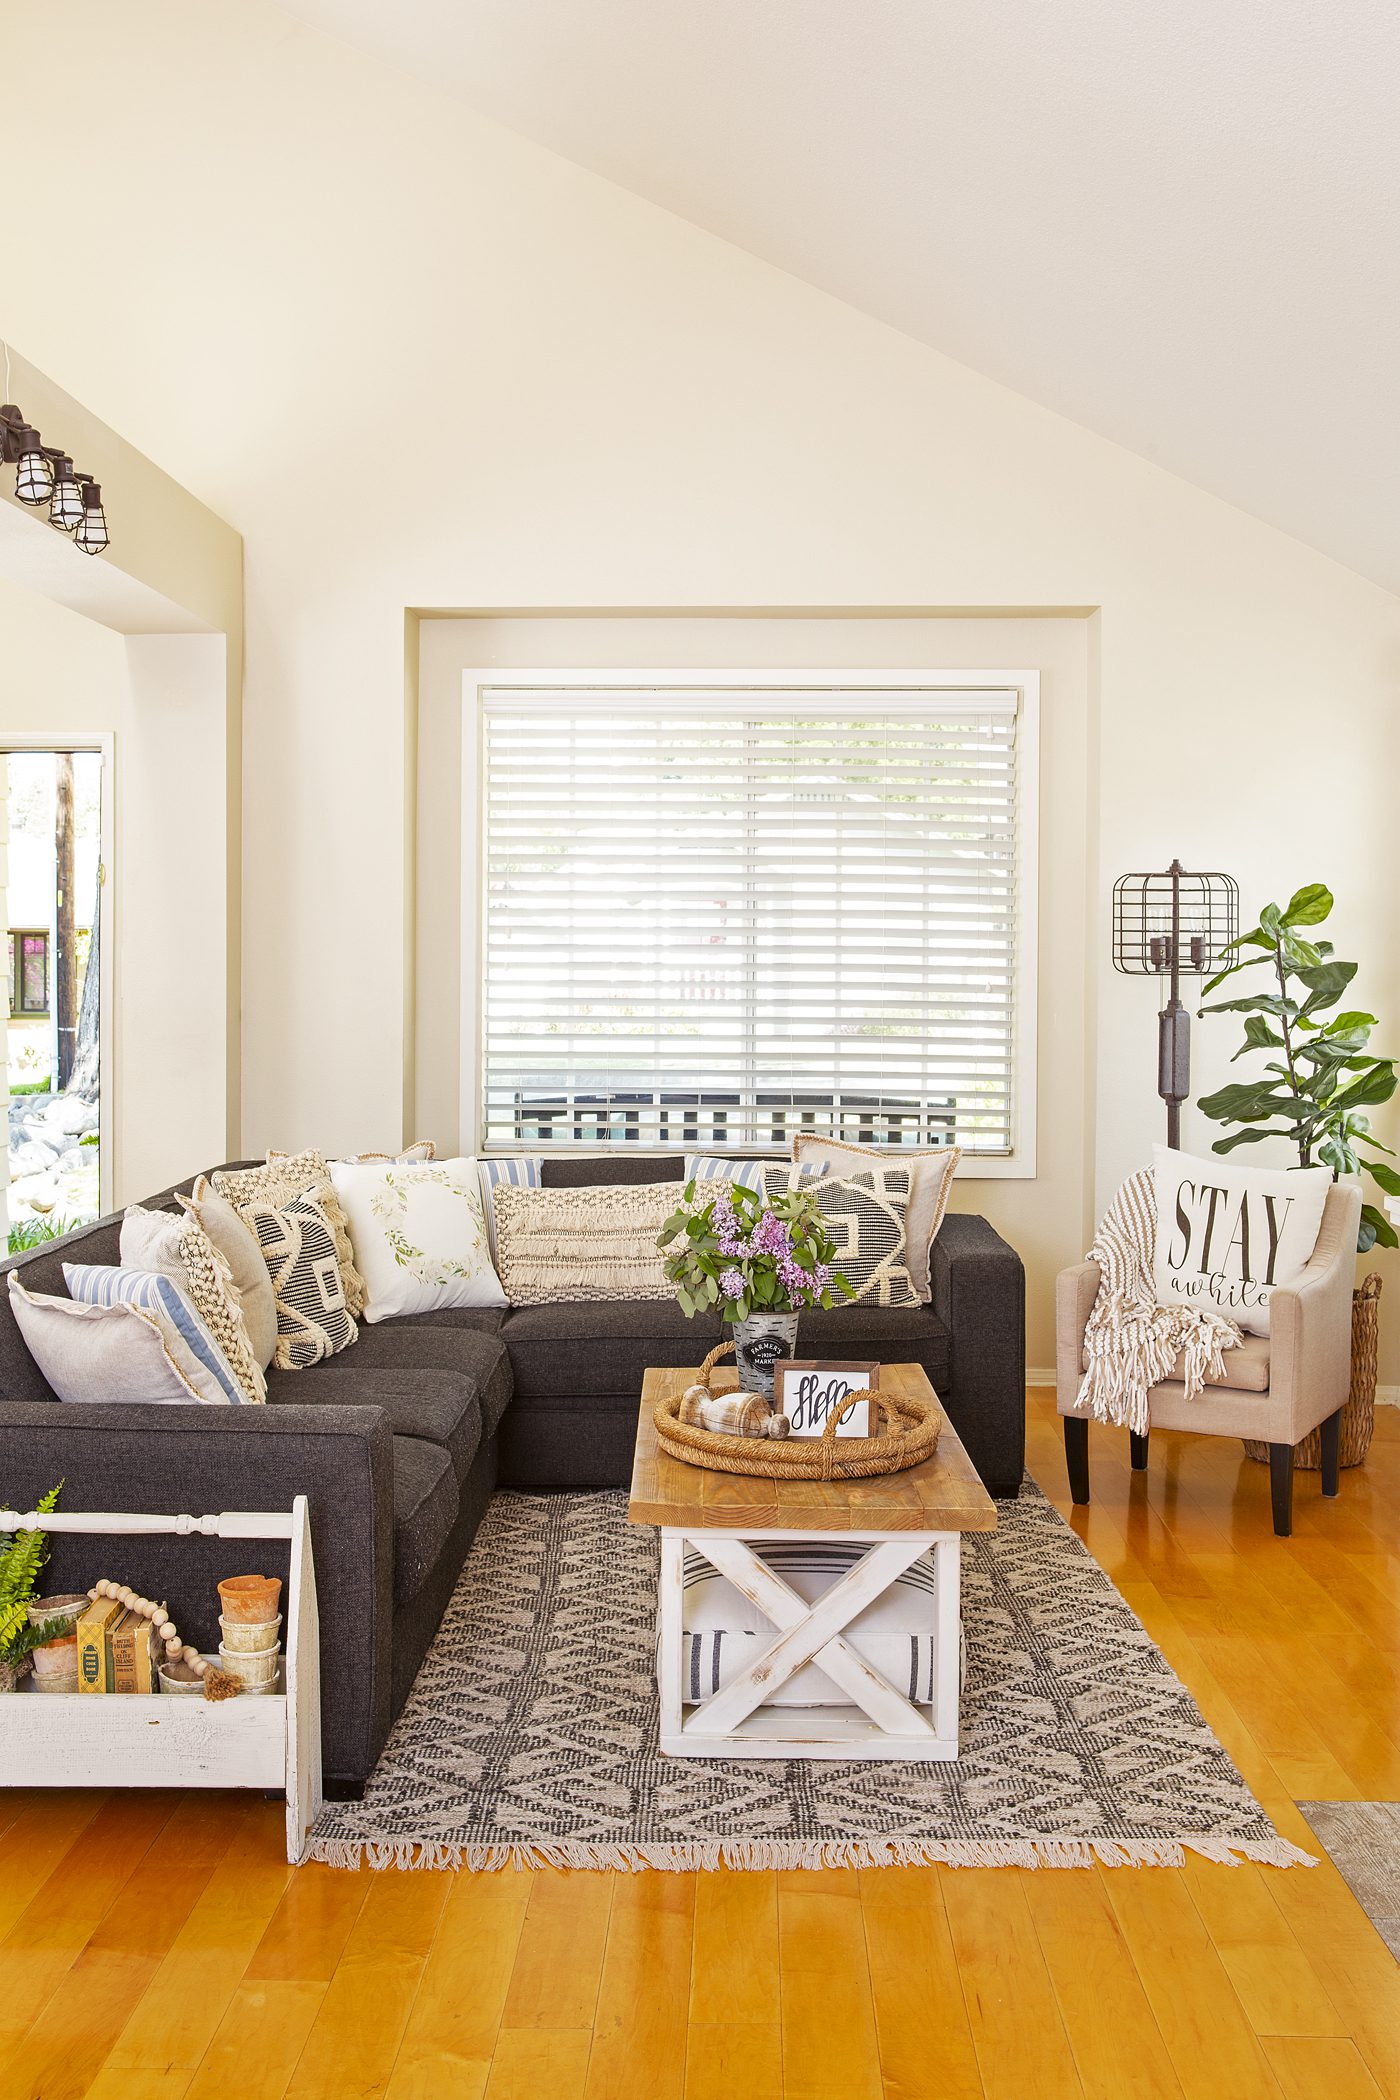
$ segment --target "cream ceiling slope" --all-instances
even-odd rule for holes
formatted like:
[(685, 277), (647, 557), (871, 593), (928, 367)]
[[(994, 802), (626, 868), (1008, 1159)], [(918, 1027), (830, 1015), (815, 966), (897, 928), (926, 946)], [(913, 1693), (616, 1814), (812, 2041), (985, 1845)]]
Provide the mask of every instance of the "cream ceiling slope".
[(1253, 512), (1387, 586), (1400, 589), (1400, 17), (1392, 0), (1054, 0), (515, 0), (287, 0), (288, 12), (459, 86), (487, 114)]

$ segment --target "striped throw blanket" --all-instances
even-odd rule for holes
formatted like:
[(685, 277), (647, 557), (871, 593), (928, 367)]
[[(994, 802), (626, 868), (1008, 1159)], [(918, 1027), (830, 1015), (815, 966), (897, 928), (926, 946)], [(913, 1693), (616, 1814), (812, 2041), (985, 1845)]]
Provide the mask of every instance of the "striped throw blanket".
[(1197, 1396), (1208, 1378), (1224, 1376), (1223, 1351), (1241, 1343), (1241, 1333), (1233, 1322), (1213, 1310), (1185, 1306), (1165, 1307), (1157, 1303), (1153, 1273), (1156, 1217), (1154, 1174), (1149, 1168), (1129, 1176), (1105, 1213), (1087, 1257), (1102, 1269), (1100, 1286), (1085, 1328), (1084, 1348), (1088, 1361), (1077, 1399), (1096, 1419), (1144, 1434), (1148, 1427), (1148, 1392), (1151, 1385), (1176, 1376), (1184, 1381), (1187, 1399)]

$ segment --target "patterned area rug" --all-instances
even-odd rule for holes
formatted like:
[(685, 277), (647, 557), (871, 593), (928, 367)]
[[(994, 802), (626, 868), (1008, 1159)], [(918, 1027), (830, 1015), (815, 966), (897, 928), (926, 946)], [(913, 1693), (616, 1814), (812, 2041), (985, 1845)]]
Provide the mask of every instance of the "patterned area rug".
[(441, 1628), (361, 1802), (327, 1804), (310, 1837), (309, 1855), (334, 1865), (494, 1868), (512, 1864), (673, 1870), (921, 1863), (1036, 1866), (1182, 1864), (1187, 1848), (1212, 1860), (1312, 1864), (1276, 1831), (1145, 1629), (1055, 1509), (1029, 1481), (1018, 1503), (1000, 1505), (998, 1530), (964, 1540), (962, 1608), (967, 1648), (960, 1756), (955, 1763), (681, 1760), (659, 1756), (654, 1624), (658, 1554), (656, 1532), (628, 1525), (623, 1494), (496, 1495)]

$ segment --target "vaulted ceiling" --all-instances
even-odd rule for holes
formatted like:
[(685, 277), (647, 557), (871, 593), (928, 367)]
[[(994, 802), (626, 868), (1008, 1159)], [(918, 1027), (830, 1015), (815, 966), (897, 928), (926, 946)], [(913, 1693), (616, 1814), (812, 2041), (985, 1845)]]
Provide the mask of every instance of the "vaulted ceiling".
[(478, 110), (1203, 486), (1400, 592), (1400, 10), (1383, 0), (881, 0), (393, 0), (282, 0), (288, 12), (451, 86)]

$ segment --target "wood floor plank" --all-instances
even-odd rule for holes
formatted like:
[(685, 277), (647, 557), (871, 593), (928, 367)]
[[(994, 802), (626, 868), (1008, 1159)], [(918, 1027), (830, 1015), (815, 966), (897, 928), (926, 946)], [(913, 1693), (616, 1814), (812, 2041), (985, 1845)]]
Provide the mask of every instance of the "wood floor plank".
[(1075, 2100), (1084, 2093), (1054, 1988), (1032, 1921), (1021, 1874), (1015, 1870), (966, 1869), (944, 1876), (941, 1885), (986, 2100), (1022, 2100), (1030, 2093), (1042, 2100)]
[(187, 2100), (283, 2100), (302, 2048), (325, 1997), (327, 1984), (317, 1981), (271, 1978), (246, 1981), (236, 1990), (207, 2053), (188, 2088)]
[(981, 2100), (983, 2088), (937, 1868), (913, 1867), (860, 1870), (859, 1885), (885, 2100), (918, 2100), (935, 2091), (948, 2100)]
[(643, 1873), (619, 1878), (613, 1892), (585, 2090), (587, 2100), (683, 2100), (687, 2021), (693, 1953), (695, 1876), (682, 1874)]
[(1264, 2041), (1265, 2052), (1286, 2100), (1385, 2100), (1352, 2041), (1334, 2037), (1269, 2037)]
[(777, 1877), (771, 1872), (743, 1872), (724, 1869), (695, 1876), (694, 1939), (689, 2011), (691, 2025), (735, 2026), (753, 2022), (776, 2028), (779, 2018), (779, 1958)]
[(313, 1863), (303, 1866), (290, 1881), (247, 1968), (250, 1982), (288, 1981), (330, 1983), (375, 1876), (372, 1869), (344, 1870)]
[[(738, 2026), (693, 2025), (688, 2029), (684, 2100), (785, 2100), (780, 2025), (749, 2022)], [(894, 2100), (899, 2088), (886, 2084), (886, 2100)]]
[(589, 2063), (590, 2035), (580, 2029), (534, 2028), (509, 2030), (501, 2033), (484, 2090), (485, 2100), (543, 2100), (583, 2100)]
[(1261, 2036), (1333, 2036), (1346, 2034), (1344, 2022), (1268, 1889), (1265, 1870), (1246, 1864), (1227, 1870), (1192, 1857), (1183, 1871), (1192, 1899), (1255, 2033)]
[(618, 1876), (543, 1870), (530, 1877), (532, 1884), (502, 2020), (504, 2027), (591, 2027), (594, 2021), (613, 1895)]
[(829, 1871), (811, 1875), (788, 1873), (779, 1878), (779, 1937), (782, 1968), (781, 2026), (785, 2100), (882, 2100), (877, 2031), (858, 1880), (854, 1874)]
[[(390, 2100), (436, 2100), (436, 2095), (483, 2092), (500, 2032), (525, 1921), (531, 1876), (509, 1872), (500, 1874), (461, 1874), (451, 1877), (437, 1929), (427, 1956), (387, 2090)], [(591, 2027), (591, 2006), (588, 2018), (577, 2023), (576, 2031), (587, 2035)]]
[(390, 1871), (375, 1874), (310, 2031), (287, 2090), (290, 2100), (377, 2100), (389, 2083), (451, 1884), (448, 1876), (436, 1872)]
[(1087, 2100), (1118, 2100), (1129, 2091), (1143, 2100), (1182, 2100), (1182, 2091), (1130, 1951), (1098, 1874), (1052, 1871), (1024, 1876), (1024, 1891), (1041, 1951), (1044, 1957)]

